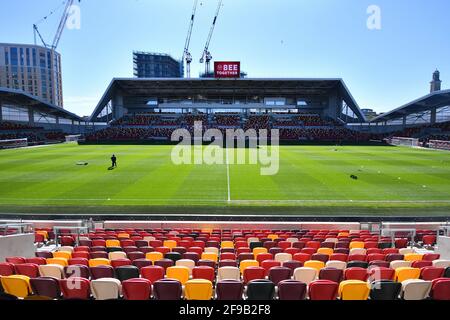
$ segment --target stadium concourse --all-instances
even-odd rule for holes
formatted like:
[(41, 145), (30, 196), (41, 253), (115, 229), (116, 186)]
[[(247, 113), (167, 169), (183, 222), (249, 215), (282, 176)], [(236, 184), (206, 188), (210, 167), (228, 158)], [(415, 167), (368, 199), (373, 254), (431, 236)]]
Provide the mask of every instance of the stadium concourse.
[[(51, 221), (36, 221), (28, 223), (28, 232), (32, 232), (37, 250), (34, 256), (6, 256), (5, 261), (0, 263), (0, 272), (3, 297), (26, 299), (171, 300), (338, 300), (450, 300), (450, 257), (444, 258), (440, 254), (449, 254), (436, 246), (438, 230), (448, 232), (448, 227), (440, 228), (439, 224), (421, 224), (429, 228), (422, 229), (415, 224), (403, 225), (402, 230), (395, 228), (397, 224), (387, 225), (380, 230), (352, 229), (362, 226), (357, 223), (314, 224), (306, 222), (288, 225), (268, 223), (262, 228), (254, 224), (250, 227), (242, 224), (222, 223), (221, 228), (200, 226), (205, 223), (196, 223), (197, 227), (191, 227), (192, 223), (173, 223), (117, 221), (103, 222), (103, 228), (97, 228), (91, 223), (76, 227), (63, 222), (67, 226), (57, 226)], [(26, 225), (12, 224), (3, 232), (13, 234)], [(126, 227), (138, 224), (142, 227)]]

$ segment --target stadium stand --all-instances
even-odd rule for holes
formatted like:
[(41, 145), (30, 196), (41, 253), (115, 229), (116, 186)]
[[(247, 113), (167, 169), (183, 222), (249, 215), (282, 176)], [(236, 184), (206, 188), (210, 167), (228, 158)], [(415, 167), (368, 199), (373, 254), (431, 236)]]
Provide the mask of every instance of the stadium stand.
[[(96, 229), (80, 236), (79, 245), (75, 245), (77, 235), (71, 233), (70, 229), (60, 231), (60, 243), (63, 238), (66, 245), (58, 247), (53, 251), (42, 249), (36, 253), (36, 257), (8, 257), (0, 265), (1, 284), (5, 293), (21, 299), (36, 296), (45, 296), (51, 299), (116, 299), (137, 300), (161, 299), (176, 300), (246, 299), (315, 300), (419, 300), (423, 299), (450, 300), (450, 260), (440, 259), (440, 254), (419, 252), (410, 246), (409, 239), (397, 238), (392, 244), (392, 239), (362, 230), (278, 230), (222, 229), (157, 228), (149, 229), (126, 228), (122, 229)], [(420, 246), (435, 245), (435, 230), (417, 230), (414, 240)], [(51, 228), (39, 228), (34, 231), (38, 242), (54, 241), (55, 235)], [(74, 281), (80, 285), (75, 288), (68, 285)], [(337, 253), (343, 248), (348, 253)], [(41, 258), (44, 252), (47, 259)]]
[(347, 129), (343, 125), (329, 119), (323, 119), (318, 115), (314, 114), (298, 115), (293, 114), (280, 117), (276, 115), (251, 115), (247, 118), (236, 115), (219, 115), (213, 116), (186, 114), (180, 114), (167, 121), (167, 115), (156, 114), (143, 114), (127, 115), (113, 123), (111, 127), (87, 135), (86, 140), (91, 141), (148, 140), (162, 138), (170, 139), (172, 132), (178, 128), (185, 128), (192, 132), (195, 121), (202, 121), (204, 129), (214, 128), (221, 129), (230, 128), (247, 130), (250, 129), (280, 129), (280, 140), (337, 141), (359, 142), (381, 137)]
[(28, 125), (13, 122), (5, 121), (0, 121), (0, 140), (19, 139), (23, 138), (27, 138), (28, 142), (39, 143), (47, 142), (51, 141), (56, 142), (60, 142), (65, 141), (65, 134), (61, 131), (49, 130), (45, 130), (41, 127), (36, 127)]

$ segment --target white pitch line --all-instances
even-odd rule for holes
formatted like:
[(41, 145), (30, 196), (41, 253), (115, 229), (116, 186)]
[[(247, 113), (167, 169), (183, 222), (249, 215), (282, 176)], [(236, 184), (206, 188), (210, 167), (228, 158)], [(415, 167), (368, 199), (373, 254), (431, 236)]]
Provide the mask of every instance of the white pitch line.
[(61, 202), (66, 201), (115, 201), (134, 202), (138, 201), (157, 202), (201, 202), (222, 203), (226, 201), (232, 203), (276, 203), (280, 204), (287, 203), (351, 203), (372, 203), (376, 204), (405, 203), (424, 203), (437, 204), (442, 203), (449, 204), (450, 200), (351, 200), (315, 199), (281, 200), (268, 199), (236, 200), (210, 199), (160, 199), (138, 198), (64, 198), (41, 199), (31, 198), (0, 198), (0, 201), (57, 201)]
[(230, 178), (229, 169), (228, 152), (228, 148), (225, 148), (226, 154), (226, 159), (227, 175), (227, 184), (228, 200), (226, 201), (230, 202), (231, 201), (230, 184)]

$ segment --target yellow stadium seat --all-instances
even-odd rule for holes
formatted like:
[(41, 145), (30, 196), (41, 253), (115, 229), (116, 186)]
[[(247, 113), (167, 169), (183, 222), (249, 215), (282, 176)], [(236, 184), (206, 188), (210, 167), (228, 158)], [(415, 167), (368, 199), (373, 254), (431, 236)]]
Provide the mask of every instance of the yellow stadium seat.
[(340, 283), (339, 288), (339, 296), (341, 300), (367, 300), (370, 292), (370, 286), (367, 282), (358, 280), (345, 280)]
[(396, 269), (395, 270), (395, 281), (400, 282), (402, 282), (406, 280), (415, 279), (419, 279), (421, 270), (419, 268), (405, 267), (400, 267)]
[(256, 259), (256, 257), (257, 255), (262, 253), (266, 253), (268, 252), (267, 248), (263, 247), (257, 247), (253, 249), (253, 254)]
[(49, 239), (48, 238), (48, 232), (46, 231), (36, 231), (36, 233), (44, 236), (45, 240)]
[(363, 249), (365, 247), (365, 243), (362, 241), (352, 241), (351, 243), (350, 241), (349, 248), (350, 250), (355, 248), (359, 248)]
[(166, 278), (175, 279), (181, 282), (182, 286), (183, 285), (189, 280), (189, 268), (184, 266), (171, 266), (173, 267), (168, 267), (166, 271)]
[(348, 237), (349, 235), (349, 233), (347, 232), (341, 232), (336, 236), (341, 237)]
[(213, 286), (211, 282), (212, 281), (201, 279), (192, 279), (194, 280), (190, 280), (185, 283), (185, 296), (186, 300), (210, 300), (212, 299), (213, 291)]
[(164, 258), (164, 256), (161, 252), (153, 251), (155, 252), (150, 252), (146, 253), (145, 258), (146, 259), (152, 261), (153, 264), (156, 261), (160, 260)]
[(120, 246), (120, 241), (118, 240), (113, 239), (109, 239), (107, 240), (106, 241), (106, 247), (120, 247), (121, 245)]
[(130, 235), (127, 233), (120, 233), (116, 236), (119, 238), (128, 238), (126, 239), (130, 238)]
[(319, 248), (317, 251), (317, 253), (329, 255), (332, 255), (334, 252), (334, 250), (330, 248)]
[(212, 230), (211, 228), (205, 228), (201, 229), (202, 234), (203, 233), (206, 233), (211, 234)]
[(10, 276), (5, 276), (1, 277), (1, 283), (4, 290), (8, 294), (13, 295), (20, 298), (24, 298), (31, 294), (30, 278), (28, 276), (18, 275), (12, 275)]
[(266, 237), (272, 240), (273, 241), (276, 239), (278, 239), (278, 235), (276, 234), (270, 234)]
[(60, 265), (64, 267), (68, 266), (68, 259), (59, 257), (57, 258), (47, 258), (46, 260), (46, 264), (55, 264)]
[(404, 255), (404, 260), (407, 261), (418, 261), (422, 260), (423, 256), (423, 254), (415, 253), (408, 253)]
[(325, 263), (323, 261), (313, 260), (307, 260), (309, 261), (305, 261), (304, 266), (305, 267), (313, 268), (319, 271), (323, 268), (325, 267)]
[(53, 254), (53, 258), (64, 258), (68, 260), (69, 259), (71, 259), (71, 255), (72, 256), (70, 252), (64, 251), (57, 251), (52, 253)]
[(242, 262), (241, 260), (239, 267), (241, 273), (242, 275), (244, 271), (247, 267), (251, 267), (255, 266), (257, 267), (259, 266), (259, 262), (256, 260), (243, 260)]
[(234, 248), (234, 244), (233, 241), (222, 241), (221, 244), (221, 248)]
[(88, 261), (89, 267), (92, 267), (104, 265), (110, 265), (110, 260), (103, 258), (97, 258), (95, 259), (91, 259)]
[(172, 251), (173, 248), (177, 246), (177, 242), (174, 240), (164, 240), (163, 245), (163, 247), (168, 247)]
[(203, 252), (201, 256), (201, 259), (204, 260), (210, 260), (216, 262), (217, 262), (218, 258), (218, 254), (213, 252)]

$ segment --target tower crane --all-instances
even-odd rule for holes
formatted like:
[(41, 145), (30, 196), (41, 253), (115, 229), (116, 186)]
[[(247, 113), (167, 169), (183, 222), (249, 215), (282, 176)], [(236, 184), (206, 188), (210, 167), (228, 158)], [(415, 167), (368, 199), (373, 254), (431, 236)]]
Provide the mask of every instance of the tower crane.
[(194, 23), (197, 6), (198, 0), (194, 0), (193, 10), (192, 12), (191, 19), (189, 25), (187, 36), (185, 43), (184, 49), (181, 61), (181, 63), (184, 63), (184, 58), (186, 62), (186, 66), (187, 78), (190, 78), (190, 65), (192, 61), (192, 56), (189, 51), (189, 48), (192, 31)]
[[(70, 8), (73, 4), (75, 0), (67, 0), (65, 4), (65, 8), (63, 14), (59, 23), (58, 28), (53, 40), (52, 44), (50, 45), (45, 42), (41, 34), (38, 29), (37, 24), (33, 25), (34, 33), (35, 45), (36, 43), (36, 34), (38, 35), (41, 41), (45, 47), (50, 49), (53, 51), (55, 51), (58, 45), (63, 31), (66, 23), (69, 16), (69, 10)], [(44, 20), (49, 16), (53, 14), (54, 12), (53, 10), (49, 15), (43, 18), (40, 22)], [(82, 0), (78, 0), (79, 3)], [(63, 2), (62, 6), (65, 3)]]
[(202, 56), (199, 61), (201, 63), (207, 62), (205, 64), (205, 74), (207, 77), (210, 72), (210, 61), (212, 60), (212, 56), (210, 52), (209, 51), (209, 46), (214, 30), (215, 26), (218, 16), (219, 15), (223, 0), (219, 0), (217, 8), (210, 31), (203, 51)]

